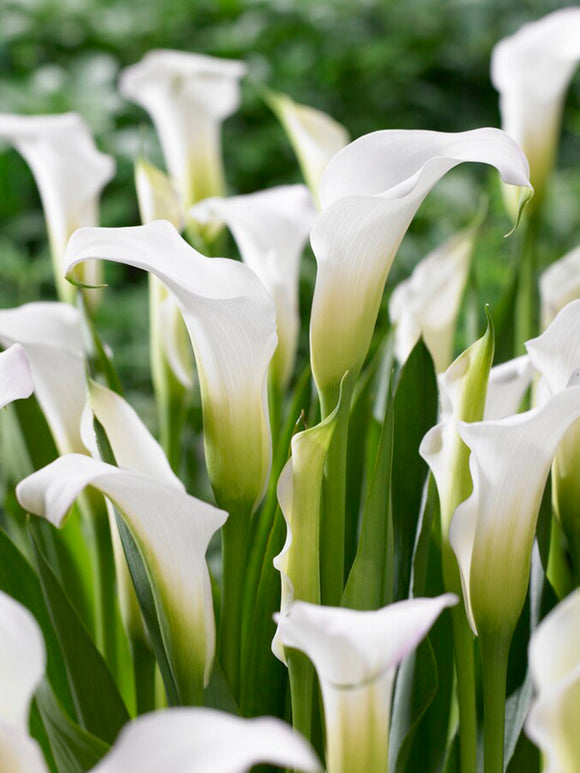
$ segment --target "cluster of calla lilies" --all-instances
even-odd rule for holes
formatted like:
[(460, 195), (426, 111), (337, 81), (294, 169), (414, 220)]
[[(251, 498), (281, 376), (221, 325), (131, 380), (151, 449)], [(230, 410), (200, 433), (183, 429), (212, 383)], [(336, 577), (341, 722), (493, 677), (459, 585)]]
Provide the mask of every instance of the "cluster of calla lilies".
[[(535, 280), (534, 244), (557, 147), (564, 95), (580, 56), (580, 9), (570, 7), (528, 24), (493, 49), (492, 81), (500, 93), (503, 127), (457, 132), (382, 130), (350, 141), (346, 130), (327, 115), (271, 91), (262, 94), (285, 129), (308, 185), (288, 185), (245, 195), (226, 196), (220, 137), (222, 122), (238, 108), (244, 63), (173, 51), (152, 51), (120, 76), (120, 93), (148, 111), (157, 132), (168, 172), (139, 157), (134, 178), (142, 225), (98, 228), (99, 197), (114, 173), (114, 160), (98, 151), (88, 128), (79, 115), (0, 116), (0, 135), (23, 155), (36, 179), (46, 218), (59, 300), (0, 310), (1, 465), (5, 497), (0, 534), (0, 770), (15, 773), (245, 772), (258, 762), (304, 772), (353, 773), (415, 770), (505, 771), (580, 772), (580, 299), (580, 251), (574, 249)], [(381, 312), (386, 281), (404, 235), (425, 198), (447, 172), (467, 161), (496, 168), (510, 215), (524, 236), (513, 296), (513, 359), (494, 365), (494, 309), (488, 310), (486, 332), (453, 361), (455, 328), (484, 214), (436, 248), (390, 294), (387, 325)], [(149, 272), (151, 370), (158, 415), (158, 441), (124, 397), (112, 352), (99, 336), (97, 321), (107, 260)], [(310, 309), (309, 363), (300, 340), (300, 260), (308, 238), (318, 267)], [(183, 428), (199, 407), (202, 427), (193, 442)], [(534, 766), (518, 752), (530, 740), (540, 750)], [(527, 652), (514, 669), (510, 656), (517, 646)]]

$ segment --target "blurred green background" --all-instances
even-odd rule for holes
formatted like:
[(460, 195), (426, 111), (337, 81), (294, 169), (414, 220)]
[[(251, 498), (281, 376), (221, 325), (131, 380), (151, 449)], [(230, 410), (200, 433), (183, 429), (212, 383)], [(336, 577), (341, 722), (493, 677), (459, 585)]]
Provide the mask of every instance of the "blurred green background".
[[(349, 129), (352, 137), (380, 128), (424, 128), (452, 131), (499, 124), (497, 96), (489, 80), (490, 51), (496, 42), (526, 22), (564, 5), (560, 2), (487, 0), (276, 0), (141, 0), (0, 0), (0, 110), (24, 113), (79, 111), (94, 130), (99, 147), (117, 157), (118, 174), (103, 196), (102, 225), (132, 225), (138, 222), (133, 183), (133, 157), (142, 146), (154, 162), (161, 163), (158, 145), (146, 113), (121, 99), (116, 90), (118, 72), (153, 48), (174, 48), (246, 60), (251, 73), (244, 85), (242, 109), (224, 126), (224, 150), (228, 183), (231, 192), (249, 192), (275, 184), (300, 180), (298, 167), (280, 126), (261, 100), (254, 83), (263, 83), (332, 114)], [(517, 237), (502, 239), (511, 226), (503, 210), (497, 177), (474, 165), (457, 169), (438, 186), (421, 209), (401, 249), (389, 282), (400, 280), (427, 251), (474, 215), (483, 185), (490, 199), (490, 212), (476, 252), (476, 271), (481, 303), (497, 298), (517, 247)], [(0, 147), (0, 307), (11, 306), (40, 297), (54, 297), (43, 218), (32, 175), (15, 150)], [(123, 379), (131, 392), (144, 394), (149, 390), (146, 281), (141, 273), (117, 266), (106, 272), (110, 286), (98, 320), (105, 339), (114, 347)], [(576, 77), (568, 94), (558, 172), (549, 198), (540, 254), (544, 263), (553, 260), (578, 243), (580, 189), (580, 83)], [(311, 255), (305, 259), (303, 301), (306, 307), (315, 270)]]

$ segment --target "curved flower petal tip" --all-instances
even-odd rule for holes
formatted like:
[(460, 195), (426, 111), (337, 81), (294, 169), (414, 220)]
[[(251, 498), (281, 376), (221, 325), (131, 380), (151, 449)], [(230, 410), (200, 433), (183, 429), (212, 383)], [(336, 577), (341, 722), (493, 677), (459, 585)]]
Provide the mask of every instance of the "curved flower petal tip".
[(86, 395), (85, 358), (79, 311), (68, 304), (51, 302), (34, 302), (12, 309), (0, 309), (0, 343), (6, 347), (16, 343), (21, 344), (27, 355), (37, 398), (60, 452), (83, 451), (84, 447), (80, 439), (80, 423)]
[(512, 139), (498, 129), (485, 128), (456, 134), (425, 131), (379, 131), (359, 138), (337, 154), (326, 168), (321, 185), (322, 212), (313, 226), (311, 241), (318, 265), (311, 321), (311, 342), (313, 373), (320, 391), (335, 395), (342, 376), (347, 370), (358, 371), (368, 351), (386, 280), (398, 248), (411, 221), (424, 198), (442, 176), (460, 163), (469, 161), (486, 163), (497, 168), (503, 180), (510, 185), (529, 186), (527, 161), (521, 150)]
[(541, 313), (542, 329), (547, 328), (557, 315), (567, 304), (576, 299), (580, 298), (580, 246), (550, 265), (540, 276), (539, 285), (541, 304)]
[(237, 109), (240, 101), (240, 80), (246, 72), (246, 65), (242, 62), (171, 50), (156, 50), (148, 52), (140, 62), (125, 69), (121, 75), (119, 86), (122, 94), (143, 107), (150, 115), (157, 130), (169, 173), (182, 199), (183, 207), (188, 208), (196, 201), (211, 195), (221, 195), (224, 190), (220, 143), (220, 123)]
[(546, 481), (554, 455), (565, 432), (580, 416), (580, 387), (568, 387), (540, 408), (499, 420), (458, 424), (459, 435), (471, 450), (470, 467), (473, 484), (473, 494), (455, 510), (450, 531), (450, 541), (458, 561), (468, 613), (475, 632), (480, 630), (510, 632), (519, 617), (525, 598), (529, 577), (531, 555), (538, 512)]
[(161, 770), (182, 773), (244, 773), (259, 762), (296, 770), (317, 773), (321, 768), (316, 756), (308, 743), (281, 721), (273, 718), (245, 719), (210, 709), (172, 708), (139, 717), (125, 728), (113, 748), (94, 769), (92, 773), (157, 773)]
[(287, 384), (292, 372), (295, 358), (299, 328), (298, 297), (298, 287), (300, 260), (307, 238), (316, 215), (316, 211), (309, 190), (304, 185), (289, 185), (274, 188), (256, 193), (228, 198), (209, 198), (190, 209), (190, 215), (199, 222), (216, 226), (224, 222), (234, 236), (243, 260), (258, 276), (273, 298), (276, 307), (279, 342), (277, 351), (272, 363), (271, 371), (276, 383)]
[(274, 92), (267, 92), (266, 97), (267, 101), (279, 119), (287, 134), (299, 162), (303, 176), (314, 196), (318, 199), (319, 186), (322, 175), (330, 159), (349, 142), (349, 133), (344, 127), (329, 115), (317, 109), (294, 102), (289, 96)]
[(254, 510), (263, 495), (270, 467), (271, 445), (266, 392), (266, 372), (277, 344), (275, 310), (272, 299), (254, 272), (240, 262), (218, 258), (208, 259), (189, 246), (168, 222), (156, 221), (146, 226), (112, 229), (80, 229), (70, 240), (66, 255), (67, 270), (71, 272), (78, 263), (88, 259), (110, 260), (145, 269), (155, 274), (176, 297), (194, 348), (201, 389), (204, 418), (204, 438), (208, 470), (219, 503), (226, 509), (243, 506)]
[(6, 351), (0, 354), (0, 408), (15, 400), (24, 399), (30, 396), (35, 389), (30, 370), (30, 365), (24, 349), (18, 344), (14, 344)]
[(420, 261), (408, 279), (400, 283), (392, 293), (389, 304), (389, 315), (392, 322), (396, 323), (395, 344), (397, 356), (400, 362), (404, 363), (421, 335), (433, 358), (437, 371), (442, 372), (449, 364), (452, 357), (452, 350), (456, 321), (469, 272), (476, 230), (471, 227), (451, 237)]
[(521, 145), (530, 162), (532, 183), (537, 192), (537, 201), (541, 199), (544, 186), (552, 166), (560, 128), (561, 112), (565, 94), (580, 57), (580, 8), (563, 8), (537, 21), (526, 24), (513, 35), (499, 42), (492, 51), (491, 70), (492, 83), (499, 92), (503, 128)]
[(578, 732), (578, 707), (580, 700), (580, 638), (578, 634), (580, 627), (580, 590), (577, 589), (560, 603), (541, 623), (532, 636), (529, 648), (529, 663), (537, 694), (526, 722), (526, 733), (544, 754), (545, 773), (557, 773), (561, 771), (574, 771), (580, 758), (580, 736)]
[[(56, 115), (26, 116), (0, 114), (0, 138), (10, 141), (26, 160), (34, 176), (40, 193), (52, 247), (55, 275), (60, 297), (64, 300), (71, 300), (74, 289), (63, 279), (62, 258), (68, 239), (76, 228), (98, 225), (98, 202), (102, 189), (114, 176), (115, 166), (113, 158), (100, 152), (87, 125), (80, 115), (73, 113)], [(83, 279), (88, 284), (98, 284), (97, 278), (89, 273)]]
[(175, 660), (176, 681), (180, 684), (207, 681), (213, 660), (215, 634), (210, 580), (205, 555), (211, 537), (226, 521), (228, 514), (188, 495), (180, 488), (133, 470), (122, 470), (84, 455), (73, 454), (62, 457), (20, 482), (16, 491), (17, 499), (27, 511), (45, 518), (60, 528), (73, 502), (86, 486), (94, 486), (110, 499), (120, 512), (139, 547), (150, 576), (162, 625), (168, 628), (168, 641)]
[(580, 300), (574, 300), (562, 309), (542, 335), (525, 343), (531, 363), (534, 367), (543, 377), (552, 395), (562, 391), (567, 387), (575, 373), (580, 366)]

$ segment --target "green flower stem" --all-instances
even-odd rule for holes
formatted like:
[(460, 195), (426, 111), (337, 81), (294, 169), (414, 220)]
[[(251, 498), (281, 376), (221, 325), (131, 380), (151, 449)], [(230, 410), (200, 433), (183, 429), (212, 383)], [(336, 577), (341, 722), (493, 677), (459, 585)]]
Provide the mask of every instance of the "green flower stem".
[(152, 651), (143, 641), (137, 640), (131, 641), (131, 650), (135, 688), (135, 697), (136, 711), (137, 715), (152, 711), (156, 708), (155, 701), (155, 672), (156, 662), (155, 657)]
[(505, 704), (508, 658), (511, 636), (480, 632), (480, 646), (482, 666), (483, 699), (484, 709), (484, 773), (503, 773), (504, 769)]
[[(351, 402), (356, 378), (353, 374), (343, 380), (343, 402), (339, 410), (335, 432), (328, 454), (323, 487), (323, 506), (321, 516), (320, 545), (321, 598), (324, 605), (339, 606), (343, 595), (345, 576), (346, 479), (347, 459), (348, 427)], [(321, 394), (322, 419), (328, 418), (338, 403), (339, 395), (338, 390), (331, 395)]]
[[(268, 402), (269, 416), (272, 440), (272, 456), (273, 460), (277, 460), (281, 438), (282, 422), (282, 414), (283, 394), (281, 386), (270, 376), (268, 380)], [(277, 477), (273, 484), (277, 483)]]
[(307, 738), (311, 738), (313, 701), (314, 693), (314, 667), (307, 657), (303, 653), (293, 650), (288, 650), (286, 656), (288, 670), (292, 710), (292, 724), (295, 730)]
[(535, 276), (536, 266), (536, 244), (539, 227), (539, 219), (535, 211), (525, 220), (525, 228), (519, 260), (518, 275), (518, 285), (515, 312), (514, 356), (525, 353), (524, 342), (535, 336), (537, 327), (536, 312), (538, 306)]
[(240, 680), (243, 596), (248, 555), (250, 519), (250, 514), (243, 509), (237, 510), (229, 508), (230, 515), (222, 530), (222, 549), (223, 573), (220, 642), (221, 664), (235, 699), (239, 702), (240, 694)]

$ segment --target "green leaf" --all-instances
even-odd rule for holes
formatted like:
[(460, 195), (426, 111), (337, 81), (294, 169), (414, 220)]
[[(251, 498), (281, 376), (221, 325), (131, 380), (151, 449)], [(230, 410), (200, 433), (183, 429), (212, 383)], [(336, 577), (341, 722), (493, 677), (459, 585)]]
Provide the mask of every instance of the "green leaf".
[(420, 458), (418, 450), (423, 436), (436, 423), (438, 397), (437, 382), (431, 357), (423, 341), (419, 340), (401, 371), (394, 398), (394, 426), (392, 480), (396, 482), (391, 494), (395, 560), (393, 597), (395, 601), (407, 598), (409, 594), (412, 563), (415, 541), (420, 514), (423, 488), (427, 473), (427, 464)]
[(89, 634), (61, 586), (54, 572), (48, 563), (37, 541), (34, 525), (29, 522), (29, 531), (34, 547), (42, 591), (66, 665), (70, 687), (78, 721), (84, 729), (108, 743), (112, 743), (122, 727), (129, 719), (129, 715), (113, 679), (101, 655), (96, 648)]
[(511, 359), (514, 355), (514, 334), (516, 299), (518, 292), (518, 273), (515, 267), (511, 269), (511, 274), (505, 284), (505, 289), (492, 311), (493, 322), (495, 333), (495, 364)]
[(89, 733), (69, 718), (56, 698), (49, 684), (45, 680), (37, 691), (35, 698), (41, 717), (49, 739), (51, 748), (59, 773), (83, 773), (93, 768), (109, 749), (109, 745)]

